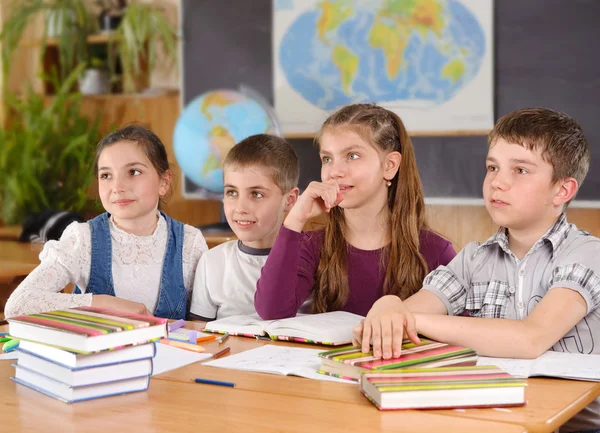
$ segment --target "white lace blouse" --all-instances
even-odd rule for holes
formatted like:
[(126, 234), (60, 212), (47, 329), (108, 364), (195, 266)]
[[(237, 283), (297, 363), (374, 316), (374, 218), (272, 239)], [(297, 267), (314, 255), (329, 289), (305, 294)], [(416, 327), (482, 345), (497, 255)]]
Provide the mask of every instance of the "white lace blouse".
[[(84, 293), (90, 278), (91, 256), (91, 235), (88, 223), (73, 223), (67, 227), (59, 241), (48, 241), (40, 254), (41, 263), (17, 288), (10, 297), (5, 307), (6, 317), (81, 306), (91, 306), (92, 294)], [(112, 271), (115, 296), (133, 301), (143, 303), (149, 311), (154, 311), (157, 304), (164, 256), (168, 237), (167, 222), (161, 214), (153, 235), (137, 236), (119, 229), (110, 218), (110, 231), (112, 242)], [(205, 240), (199, 229), (185, 224), (184, 231), (183, 260), (183, 271), (184, 285), (190, 297), (193, 286), (195, 273), (200, 257), (208, 248)], [(73, 283), (79, 287), (84, 294), (66, 294), (59, 293), (68, 283)]]

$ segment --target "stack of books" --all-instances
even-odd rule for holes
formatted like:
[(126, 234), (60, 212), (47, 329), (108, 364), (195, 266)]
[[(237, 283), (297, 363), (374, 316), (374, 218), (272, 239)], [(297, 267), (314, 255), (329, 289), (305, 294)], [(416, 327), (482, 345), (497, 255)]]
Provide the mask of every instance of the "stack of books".
[(167, 335), (167, 319), (144, 316), (88, 307), (81, 307), (71, 309), (9, 318), (9, 334), (20, 341), (14, 381), (50, 396), (69, 403), (97, 398), (147, 390), (152, 372), (152, 360), (156, 349), (153, 342)]
[(373, 373), (364, 373), (361, 378), (360, 385), (362, 393), (381, 410), (408, 409), (442, 409), (459, 408), (516, 406), (525, 404), (525, 381), (517, 378), (494, 366), (470, 366), (464, 367), (422, 368), (395, 370)]
[(374, 356), (372, 352), (362, 353), (360, 347), (354, 346), (332, 350), (320, 353), (321, 363), (320, 373), (356, 381), (360, 379), (362, 373), (413, 367), (424, 368), (434, 368), (448, 366), (474, 366), (477, 362), (477, 353), (471, 349), (421, 338), (420, 344), (416, 345), (408, 340), (404, 340), (400, 357), (385, 360)]

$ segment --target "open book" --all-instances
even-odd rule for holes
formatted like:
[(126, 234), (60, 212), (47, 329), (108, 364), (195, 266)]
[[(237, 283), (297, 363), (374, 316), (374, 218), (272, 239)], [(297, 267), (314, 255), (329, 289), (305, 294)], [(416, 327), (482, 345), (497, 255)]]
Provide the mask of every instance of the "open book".
[(282, 375), (296, 376), (324, 381), (343, 382), (347, 382), (345, 380), (317, 373), (320, 363), (318, 355), (321, 350), (313, 349), (279, 346), (267, 344), (267, 345), (204, 363), (203, 366), (226, 368), (254, 372)]
[(258, 315), (242, 316), (234, 316), (206, 323), (205, 331), (252, 337), (267, 335), (274, 340), (283, 340), (330, 345), (340, 345), (349, 344), (353, 339), (352, 330), (364, 317), (347, 312), (336, 311), (319, 314), (299, 315), (292, 318), (277, 320), (262, 320)]
[(519, 377), (543, 376), (586, 381), (600, 381), (600, 355), (588, 355), (549, 351), (535, 359), (516, 359), (484, 357), (479, 357), (478, 361), (478, 365), (495, 365), (513, 375)]

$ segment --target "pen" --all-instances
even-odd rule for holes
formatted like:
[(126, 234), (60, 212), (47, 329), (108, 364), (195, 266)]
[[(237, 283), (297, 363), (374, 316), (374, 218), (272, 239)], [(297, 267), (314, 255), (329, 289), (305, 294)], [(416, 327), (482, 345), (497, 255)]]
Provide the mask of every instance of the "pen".
[(219, 344), (223, 343), (229, 336), (230, 335), (227, 331), (225, 334), (220, 337), (217, 338)]
[(217, 358), (227, 353), (231, 350), (230, 347), (227, 347), (222, 350), (213, 354), (212, 356), (213, 358)]
[(185, 320), (181, 319), (178, 320), (169, 324), (168, 325), (168, 331), (170, 332), (180, 328), (184, 326), (185, 324)]
[(205, 351), (204, 347), (199, 345), (187, 343), (179, 341), (167, 339), (161, 339), (160, 342), (167, 345), (183, 349), (200, 353)]
[(226, 382), (214, 380), (198, 378), (196, 378), (195, 381), (196, 383), (222, 386), (231, 387), (235, 387), (235, 384), (231, 382)]

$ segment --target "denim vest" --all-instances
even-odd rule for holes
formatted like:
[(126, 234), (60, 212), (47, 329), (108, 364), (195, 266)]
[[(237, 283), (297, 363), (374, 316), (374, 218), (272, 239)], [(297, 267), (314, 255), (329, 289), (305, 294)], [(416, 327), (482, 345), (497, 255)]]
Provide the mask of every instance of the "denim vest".
[[(187, 308), (187, 292), (184, 285), (182, 258), (184, 235), (184, 224), (169, 217), (161, 211), (167, 223), (168, 235), (167, 245), (164, 258), (157, 305), (153, 314), (158, 317), (174, 319), (185, 319)], [(91, 234), (91, 261), (90, 276), (86, 293), (99, 294), (115, 296), (112, 274), (112, 244), (108, 219), (109, 213), (104, 213), (88, 222)], [(81, 294), (81, 290), (76, 286), (74, 293)]]

